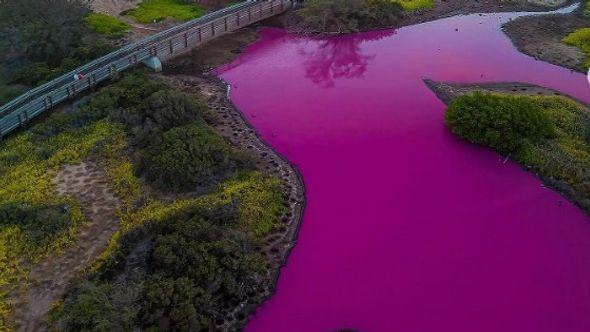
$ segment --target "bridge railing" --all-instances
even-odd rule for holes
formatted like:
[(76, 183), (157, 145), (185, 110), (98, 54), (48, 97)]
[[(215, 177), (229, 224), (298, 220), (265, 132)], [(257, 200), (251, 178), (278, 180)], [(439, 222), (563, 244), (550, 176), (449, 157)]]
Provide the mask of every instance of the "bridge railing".
[[(26, 124), (32, 119), (42, 113), (53, 108), (57, 104), (71, 98), (122, 71), (153, 57), (166, 59), (185, 52), (205, 42), (240, 28), (281, 13), (292, 7), (293, 0), (260, 0), (239, 3), (235, 5), (206, 15), (148, 37), (135, 43), (130, 44), (29, 91), (6, 104), (0, 108), (0, 138)], [(83, 80), (77, 80), (73, 78), (76, 73), (83, 74)]]

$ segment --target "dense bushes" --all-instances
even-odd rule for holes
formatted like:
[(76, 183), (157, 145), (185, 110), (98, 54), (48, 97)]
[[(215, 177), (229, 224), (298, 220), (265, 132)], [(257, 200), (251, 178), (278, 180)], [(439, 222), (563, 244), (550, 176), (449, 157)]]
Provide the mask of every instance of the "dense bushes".
[(471, 95), (467, 95), (457, 99), (451, 104), (446, 114), (446, 122), (452, 129), (454, 133), (475, 143), (489, 146), (503, 153), (513, 152), (525, 145), (535, 142), (553, 135), (554, 131), (552, 122), (548, 115), (540, 109), (537, 103), (531, 98), (516, 96), (503, 96), (476, 92)]
[(302, 28), (303, 32), (320, 33), (346, 33), (377, 28), (390, 26), (396, 23), (401, 16), (403, 9), (401, 5), (390, 0), (310, 0), (305, 2), (304, 8), (296, 12), (301, 19)]
[(126, 12), (125, 14), (142, 23), (149, 23), (158, 22), (170, 17), (171, 18), (182, 21), (186, 21), (203, 15), (205, 11), (202, 7), (196, 4), (195, 1), (185, 0), (143, 0), (137, 7)]
[(581, 207), (590, 212), (590, 147), (590, 113), (582, 106), (564, 97), (535, 97), (477, 93), (457, 98), (450, 106), (446, 116), (446, 121), (454, 133), (472, 142), (492, 147), (502, 153), (510, 153), (513, 159), (541, 176), (547, 184), (561, 191)]
[[(287, 209), (281, 180), (250, 171), (247, 155), (233, 148), (207, 125), (202, 115), (206, 108), (202, 102), (173, 90), (162, 82), (135, 74), (126, 76), (68, 110), (52, 114), (48, 119), (25, 132), (0, 142), (0, 287), (6, 289), (20, 283), (24, 275), (20, 262), (25, 258), (33, 263), (73, 241), (77, 225), (84, 221), (82, 209), (73, 199), (56, 196), (51, 174), (64, 164), (77, 163), (89, 157), (99, 160), (105, 166), (113, 188), (122, 201), (118, 214), (121, 218), (121, 229), (113, 238), (108, 248), (55, 312), (55, 326), (62, 330), (124, 330), (168, 328), (174, 330), (211, 330), (241, 303), (257, 304), (256, 296), (272, 287), (265, 256), (261, 252), (265, 237), (282, 228), (281, 218)], [(181, 199), (169, 191), (164, 201), (147, 183), (154, 183), (175, 191), (207, 186), (207, 195), (197, 196), (200, 192), (190, 192), (192, 199)], [(0, 299), (0, 329), (9, 313), (5, 298)]]
[(160, 188), (179, 190), (194, 190), (199, 187), (205, 187), (215, 183), (233, 173), (241, 163), (240, 155), (221, 137), (206, 125), (193, 124), (172, 129), (165, 133), (161, 143), (151, 146), (145, 150), (142, 162), (142, 168), (148, 180)]
[(0, 95), (6, 96), (0, 103), (6, 102), (9, 97), (13, 97), (14, 85), (25, 85), (31, 87), (52, 79), (84, 63), (108, 52), (112, 47), (105, 39), (88, 28), (84, 20), (90, 10), (86, 1), (78, 0), (5, 0), (0, 3), (0, 66), (6, 69), (0, 80)]
[[(255, 224), (263, 220), (262, 214), (252, 214), (247, 211), (277, 204), (285, 206), (281, 197), (262, 195), (261, 206), (256, 206), (248, 196), (260, 194), (246, 190), (236, 192), (232, 187), (249, 188), (251, 181), (260, 182), (262, 191), (281, 192), (275, 182), (256, 173), (251, 173), (237, 178), (222, 186), (213, 194), (189, 201), (178, 201), (172, 204), (152, 203), (124, 218), (124, 232), (107, 260), (88, 281), (78, 285), (55, 316), (65, 330), (90, 329), (125, 330), (158, 328), (190, 331), (213, 330), (217, 324), (223, 321), (230, 310), (240, 303), (252, 303), (252, 298), (271, 287), (264, 256), (254, 249), (266, 233), (257, 234), (244, 225)], [(270, 210), (275, 223), (280, 223), (279, 214), (282, 210)]]
[(18, 227), (24, 236), (25, 240), (35, 246), (39, 246), (50, 241), (52, 237), (58, 235), (59, 233), (72, 226), (72, 217), (69, 212), (70, 208), (67, 204), (59, 205), (48, 205), (44, 204), (36, 205), (26, 202), (10, 202), (6, 203), (0, 203), (0, 227)]

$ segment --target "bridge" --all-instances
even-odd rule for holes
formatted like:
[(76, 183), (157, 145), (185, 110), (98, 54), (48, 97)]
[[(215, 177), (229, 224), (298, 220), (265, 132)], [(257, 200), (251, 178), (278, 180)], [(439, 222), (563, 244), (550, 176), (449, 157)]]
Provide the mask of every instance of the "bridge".
[[(186, 52), (208, 41), (251, 24), (282, 13), (294, 6), (295, 0), (249, 0), (208, 14), (143, 39), (104, 56), (31, 90), (0, 107), (0, 138), (25, 125), (37, 116), (53, 108), (58, 104), (72, 98), (121, 72), (142, 63), (157, 71), (161, 70), (161, 62)], [(75, 74), (83, 74), (83, 79), (74, 79)]]

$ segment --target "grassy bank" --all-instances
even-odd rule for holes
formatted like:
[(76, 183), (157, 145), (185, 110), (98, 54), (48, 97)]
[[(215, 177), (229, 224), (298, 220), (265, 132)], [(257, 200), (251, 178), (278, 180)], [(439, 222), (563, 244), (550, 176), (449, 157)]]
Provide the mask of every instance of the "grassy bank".
[(91, 13), (86, 16), (85, 21), (88, 26), (93, 30), (101, 34), (114, 38), (118, 38), (122, 37), (125, 33), (129, 31), (130, 26), (114, 17), (103, 13)]
[[(74, 199), (54, 195), (53, 173), (62, 165), (76, 163), (89, 158), (100, 163), (107, 171), (111, 186), (122, 200), (119, 212), (122, 227), (112, 239), (107, 249), (52, 315), (54, 324), (68, 330), (121, 330), (161, 328), (163, 323), (170, 329), (202, 330), (213, 329), (227, 318), (229, 312), (241, 304), (245, 304), (235, 319), (244, 321), (244, 310), (259, 301), (259, 297), (273, 287), (266, 256), (262, 251), (268, 237), (282, 227), (281, 218), (288, 210), (280, 179), (264, 175), (253, 167), (252, 156), (231, 146), (209, 126), (203, 116), (207, 109), (201, 101), (175, 91), (162, 82), (139, 75), (129, 75), (102, 90), (84, 103), (66, 112), (55, 114), (29, 131), (7, 139), (0, 146), (0, 246), (0, 285), (4, 289), (17, 286), (27, 275), (21, 263), (22, 259), (37, 262), (62, 247), (71, 245), (77, 226), (85, 221), (81, 207)], [(10, 309), (4, 297), (0, 305), (0, 315), (6, 328)]]
[(451, 103), (446, 114), (446, 123), (455, 134), (477, 144), (488, 146), (505, 155), (509, 155), (515, 161), (539, 175), (548, 185), (560, 191), (586, 211), (590, 211), (590, 136), (590, 114), (584, 106), (564, 97), (542, 97), (518, 96), (499, 94), (476, 93), (459, 97)]
[(393, 2), (398, 3), (402, 6), (404, 10), (410, 11), (422, 9), (432, 9), (434, 6), (434, 0), (392, 0)]
[(296, 12), (300, 20), (298, 30), (305, 33), (314, 33), (318, 34), (329, 33), (348, 33), (392, 26), (400, 19), (404, 9), (397, 1), (385, 0), (310, 0), (305, 2), (304, 7)]
[(149, 23), (158, 22), (170, 18), (180, 21), (187, 21), (203, 15), (205, 11), (205, 9), (193, 2), (178, 0), (143, 0), (136, 8), (126, 12), (125, 15), (129, 16), (141, 23)]
[(563, 42), (569, 45), (574, 46), (578, 48), (586, 54), (586, 59), (583, 65), (586, 69), (590, 67), (590, 28), (583, 28), (574, 31), (563, 38)]

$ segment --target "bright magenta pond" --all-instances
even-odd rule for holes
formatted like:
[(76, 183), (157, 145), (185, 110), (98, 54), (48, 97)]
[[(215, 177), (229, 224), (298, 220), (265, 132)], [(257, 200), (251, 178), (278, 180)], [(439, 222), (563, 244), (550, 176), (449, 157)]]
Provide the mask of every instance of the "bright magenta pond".
[(303, 39), (275, 29), (262, 30), (262, 39), (251, 46), (235, 63), (220, 70), (220, 76), (232, 85), (231, 99), (268, 142), (300, 169), (307, 189), (307, 205), (298, 242), (280, 276), (276, 295), (264, 304), (251, 319), (247, 331), (334, 331), (345, 328), (363, 331), (548, 332), (590, 331), (590, 219), (554, 191), (544, 188), (539, 180), (502, 156), (454, 137), (444, 125), (444, 104), (424, 85), (422, 78), (460, 82), (521, 81), (552, 87), (590, 103), (590, 88), (584, 76), (519, 54), (499, 26), (516, 14), (456, 17), (393, 31), (388, 30), (326, 39)]

